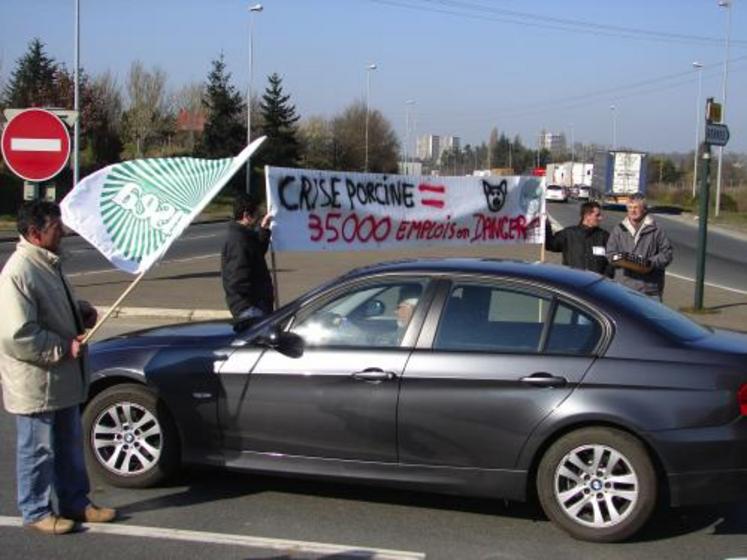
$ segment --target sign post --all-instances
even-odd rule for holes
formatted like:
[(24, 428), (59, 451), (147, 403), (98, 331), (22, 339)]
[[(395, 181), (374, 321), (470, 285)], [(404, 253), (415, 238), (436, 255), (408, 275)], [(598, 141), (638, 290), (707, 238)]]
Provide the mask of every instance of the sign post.
[(703, 171), (701, 175), (701, 184), (698, 198), (699, 204), (699, 223), (696, 268), (696, 277), (694, 297), (694, 310), (700, 312), (703, 308), (707, 237), (708, 215), (710, 188), (710, 173), (711, 145), (725, 146), (729, 139), (729, 131), (727, 125), (718, 123), (721, 119), (721, 105), (714, 103), (713, 98), (708, 98), (706, 106), (706, 116), (704, 148), (702, 158)]
[(32, 108), (15, 113), (5, 127), (0, 140), (0, 148), (4, 159), (10, 170), (27, 182), (38, 183), (51, 179), (63, 169), (70, 155), (70, 139), (67, 127), (53, 112), (42, 109)]

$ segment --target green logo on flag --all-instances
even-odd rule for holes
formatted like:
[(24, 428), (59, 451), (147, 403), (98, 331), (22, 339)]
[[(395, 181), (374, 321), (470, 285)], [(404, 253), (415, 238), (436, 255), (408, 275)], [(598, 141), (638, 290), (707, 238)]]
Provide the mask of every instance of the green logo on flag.
[(138, 263), (156, 251), (177, 232), (181, 231), (184, 222), (231, 165), (232, 158), (217, 160), (202, 160), (191, 158), (159, 158), (127, 162), (114, 166), (105, 178), (101, 193), (100, 204), (102, 219), (114, 246), (128, 259)]

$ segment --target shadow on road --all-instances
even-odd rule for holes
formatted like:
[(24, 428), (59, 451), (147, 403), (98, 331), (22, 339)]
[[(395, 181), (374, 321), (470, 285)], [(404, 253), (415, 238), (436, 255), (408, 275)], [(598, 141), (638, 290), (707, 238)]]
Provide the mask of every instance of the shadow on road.
[(547, 521), (538, 505), (533, 504), (445, 495), (392, 488), (373, 487), (364, 485), (344, 484), (315, 480), (292, 479), (262, 475), (193, 467), (182, 471), (169, 483), (161, 488), (183, 488), (182, 492), (135, 501), (120, 508), (121, 514), (128, 515), (167, 508), (182, 507), (269, 492), (315, 496), (361, 502), (380, 503), (427, 509), (437, 509), (489, 515), (504, 515), (534, 521)]
[[(523, 503), (445, 495), (417, 491), (344, 484), (312, 480), (289, 479), (269, 476), (193, 468), (182, 472), (169, 486), (185, 488), (182, 492), (133, 502), (120, 510), (124, 516), (160, 509), (191, 506), (203, 503), (273, 492), (349, 500), (359, 502), (380, 503), (415, 508), (444, 510), (504, 517), (542, 523), (549, 523), (537, 502)], [(647, 525), (631, 542), (643, 543), (664, 540), (712, 528), (713, 535), (747, 535), (747, 503), (670, 509), (661, 506)]]

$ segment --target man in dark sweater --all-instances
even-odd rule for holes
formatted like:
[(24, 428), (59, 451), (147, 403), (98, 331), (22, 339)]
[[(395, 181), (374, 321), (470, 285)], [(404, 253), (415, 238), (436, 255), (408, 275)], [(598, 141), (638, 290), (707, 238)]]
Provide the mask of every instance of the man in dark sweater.
[(581, 204), (579, 225), (566, 227), (557, 233), (553, 233), (549, 221), (546, 221), (545, 249), (555, 252), (563, 252), (563, 264), (575, 268), (589, 270), (611, 277), (614, 272), (606, 257), (606, 247), (609, 236), (607, 231), (599, 227), (602, 219), (601, 207), (597, 202), (592, 201)]
[(272, 281), (265, 259), (270, 239), (270, 229), (271, 215), (265, 215), (261, 221), (259, 230), (254, 229), (258, 221), (258, 204), (254, 198), (240, 193), (234, 201), (234, 219), (229, 225), (227, 236), (221, 255), (222, 280), (226, 301), (236, 324), (244, 327), (273, 311), (274, 297)]

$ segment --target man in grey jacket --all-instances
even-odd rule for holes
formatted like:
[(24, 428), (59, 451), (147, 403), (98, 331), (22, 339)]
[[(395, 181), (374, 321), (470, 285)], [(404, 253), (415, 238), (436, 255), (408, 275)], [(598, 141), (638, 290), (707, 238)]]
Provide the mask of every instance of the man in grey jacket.
[[(26, 526), (47, 534), (70, 533), (75, 527), (75, 522), (108, 522), (116, 516), (115, 509), (95, 507), (88, 498), (89, 482), (85, 467), (79, 405), (86, 400), (88, 388), (85, 347), (82, 342), (84, 331), (96, 323), (96, 311), (89, 303), (75, 300), (72, 289), (61, 269), (60, 243), (64, 232), (58, 205), (49, 202), (35, 201), (20, 207), (17, 220), (20, 241), (0, 274), (0, 299), (4, 313), (0, 325), (0, 372), (5, 409), (16, 416), (18, 505)], [(52, 508), (52, 491), (57, 495), (57, 513)]]
[[(665, 269), (673, 260), (673, 249), (671, 243), (663, 231), (658, 226), (654, 218), (649, 215), (646, 200), (642, 195), (634, 195), (627, 205), (627, 217), (612, 230), (606, 247), (608, 258), (614, 265), (630, 259), (634, 260), (638, 266), (631, 267), (617, 266), (615, 272), (615, 280), (633, 289), (649, 296), (656, 297), (661, 301), (665, 283)], [(616, 256), (623, 256), (619, 261)]]

